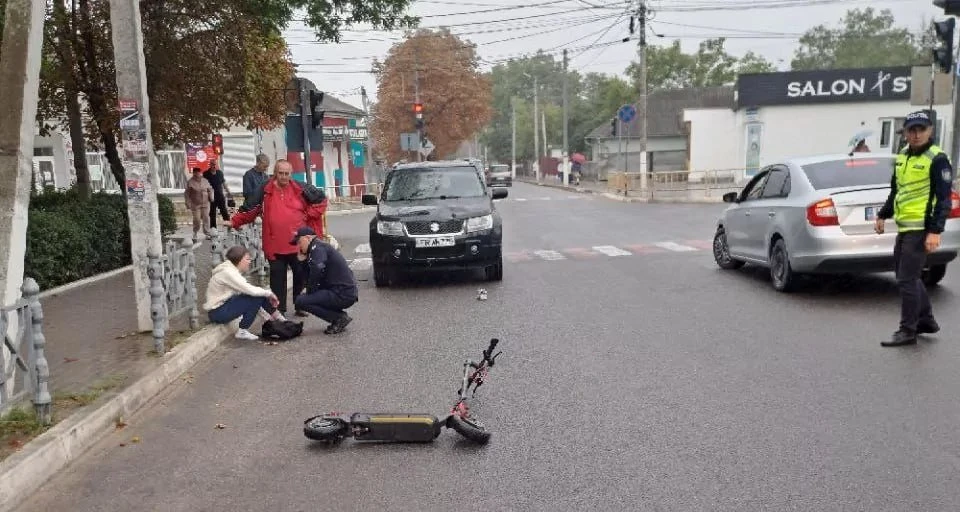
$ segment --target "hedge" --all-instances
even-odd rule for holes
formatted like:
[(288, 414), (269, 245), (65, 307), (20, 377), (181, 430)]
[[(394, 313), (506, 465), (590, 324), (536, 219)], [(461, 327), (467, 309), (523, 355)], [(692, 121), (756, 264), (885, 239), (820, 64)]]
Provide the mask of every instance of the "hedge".
[[(121, 268), (131, 263), (130, 242), (127, 208), (124, 198), (120, 194), (97, 193), (84, 200), (75, 189), (63, 191), (48, 191), (31, 197), (28, 218), (25, 275), (36, 279), (42, 291), (98, 274)], [(159, 194), (159, 213), (162, 233), (166, 236), (176, 231), (176, 220), (172, 200)]]

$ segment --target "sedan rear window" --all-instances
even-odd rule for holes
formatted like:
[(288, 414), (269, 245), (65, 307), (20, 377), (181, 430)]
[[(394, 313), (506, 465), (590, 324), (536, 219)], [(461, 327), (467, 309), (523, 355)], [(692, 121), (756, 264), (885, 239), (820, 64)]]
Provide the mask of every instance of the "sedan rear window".
[(833, 188), (864, 186), (889, 185), (893, 174), (895, 159), (891, 158), (872, 158), (868, 159), (843, 159), (804, 165), (802, 168), (814, 188), (818, 190)]

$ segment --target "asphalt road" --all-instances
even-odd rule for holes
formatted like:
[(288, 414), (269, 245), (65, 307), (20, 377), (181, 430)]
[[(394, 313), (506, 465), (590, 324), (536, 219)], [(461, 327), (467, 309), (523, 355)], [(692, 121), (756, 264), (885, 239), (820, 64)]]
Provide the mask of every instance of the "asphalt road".
[[(774, 292), (761, 271), (719, 271), (706, 248), (719, 205), (626, 204), (518, 183), (499, 207), (507, 223), (505, 239), (510, 256), (503, 283), (484, 283), (462, 278), (376, 290), (362, 269), (361, 299), (348, 332), (335, 337), (321, 335), (324, 323), (312, 318), (302, 339), (277, 346), (230, 341), (153, 405), (38, 492), (24, 511), (370, 510), (599, 510), (700, 511), (807, 510), (936, 511), (953, 509), (960, 500), (957, 428), (960, 423), (960, 350), (957, 343), (960, 271), (953, 270), (933, 296), (943, 333), (914, 347), (890, 349), (878, 345), (897, 326), (898, 298), (890, 275), (814, 284), (791, 296)], [(504, 352), (480, 393), (476, 410), (495, 433), (487, 447), (474, 447), (449, 430), (429, 445), (366, 445), (347, 442), (332, 449), (313, 445), (301, 433), (303, 419), (318, 412), (364, 410), (444, 413), (455, 398), (462, 358), (477, 355), (491, 337), (499, 337)], [(351, 258), (361, 261), (368, 214), (330, 218), (329, 224)], [(476, 301), (477, 287), (488, 289), (488, 301)]]

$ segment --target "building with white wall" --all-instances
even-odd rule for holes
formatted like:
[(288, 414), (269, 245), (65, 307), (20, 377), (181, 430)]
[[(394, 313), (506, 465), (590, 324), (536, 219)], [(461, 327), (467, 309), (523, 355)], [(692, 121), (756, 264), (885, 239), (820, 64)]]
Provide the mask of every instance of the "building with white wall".
[[(906, 115), (913, 111), (929, 108), (929, 73), (922, 68), (893, 67), (770, 73), (741, 75), (737, 80), (735, 102), (732, 108), (684, 108), (683, 119), (688, 125), (689, 171), (736, 170), (742, 179), (751, 176), (764, 166), (789, 157), (851, 151), (851, 138), (863, 131), (871, 132), (865, 141), (872, 152), (895, 153), (902, 145), (898, 132)], [(949, 86), (949, 76), (938, 77), (934, 105), (937, 121), (935, 134), (943, 150), (950, 151), (949, 137), (943, 137), (945, 127), (952, 126), (950, 89), (942, 84), (944, 77)]]

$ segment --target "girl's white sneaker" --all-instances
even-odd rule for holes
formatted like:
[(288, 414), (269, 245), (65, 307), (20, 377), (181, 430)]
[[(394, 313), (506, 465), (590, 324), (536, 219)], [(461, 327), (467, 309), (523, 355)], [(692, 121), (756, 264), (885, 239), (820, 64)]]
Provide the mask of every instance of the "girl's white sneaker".
[(235, 335), (236, 339), (247, 340), (253, 341), (259, 339), (258, 336), (250, 332), (246, 329), (239, 329)]

